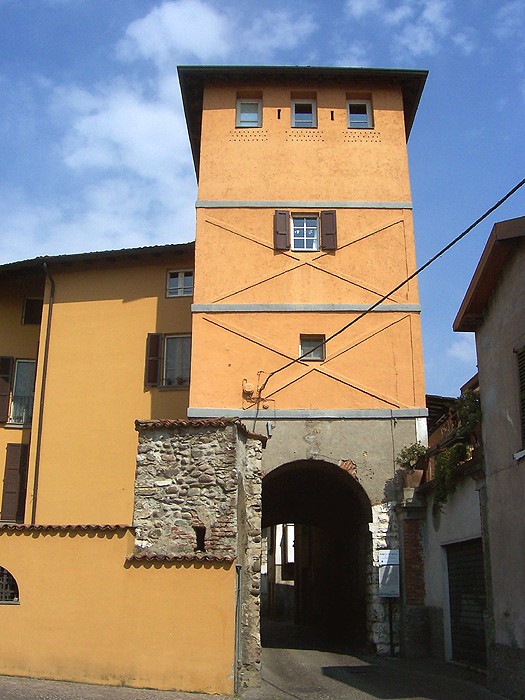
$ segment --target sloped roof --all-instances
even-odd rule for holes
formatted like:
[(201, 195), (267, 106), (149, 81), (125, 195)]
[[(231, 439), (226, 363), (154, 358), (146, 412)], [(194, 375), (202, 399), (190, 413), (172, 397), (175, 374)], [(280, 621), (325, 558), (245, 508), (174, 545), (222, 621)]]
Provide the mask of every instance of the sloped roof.
[(192, 254), (194, 250), (194, 242), (188, 243), (161, 245), (81, 253), (47, 256), (41, 256), (31, 259), (13, 262), (0, 265), (0, 279), (23, 275), (33, 271), (42, 271), (45, 264), (49, 266), (70, 266), (74, 264), (85, 263), (91, 264), (102, 263), (115, 263), (119, 261), (130, 261), (142, 259), (153, 260), (170, 255)]
[(485, 308), (493, 292), (497, 285), (509, 258), (525, 238), (525, 216), (500, 222), (495, 224), (488, 239), (479, 262), (453, 324), (453, 331), (476, 331), (483, 322)]

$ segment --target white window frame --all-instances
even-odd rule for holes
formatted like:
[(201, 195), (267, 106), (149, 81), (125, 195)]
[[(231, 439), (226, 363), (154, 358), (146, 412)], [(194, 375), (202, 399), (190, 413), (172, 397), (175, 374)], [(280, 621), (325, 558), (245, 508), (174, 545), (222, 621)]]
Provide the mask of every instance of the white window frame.
[[(317, 128), (317, 106), (316, 99), (292, 99), (291, 108), (291, 126), (295, 128)], [(311, 105), (312, 111), (312, 124), (305, 124), (297, 123), (296, 116), (296, 105), (304, 105), (307, 104)]]
[[(161, 386), (175, 388), (187, 389), (190, 381), (191, 361), (191, 334), (170, 334), (164, 336), (163, 341), (162, 376)], [(167, 377), (168, 371), (167, 363), (168, 361), (168, 345), (170, 341), (188, 339), (190, 342), (188, 353), (188, 361), (187, 368), (184, 367), (184, 358), (181, 353), (175, 369), (178, 373), (174, 379)]]
[[(249, 98), (238, 98), (236, 104), (236, 128), (258, 128), (262, 127), (262, 99), (256, 98), (251, 99)], [(257, 124), (242, 124), (242, 104), (257, 104)]]
[[(347, 116), (348, 128), (355, 129), (373, 128), (373, 116), (371, 100), (369, 99), (347, 99)], [(351, 124), (350, 105), (364, 105), (366, 109), (366, 123), (360, 124)]]
[[(290, 233), (291, 249), (296, 252), (318, 252), (320, 249), (320, 216), (316, 213), (293, 213), (290, 215), (291, 219), (291, 229)], [(296, 244), (295, 231), (295, 221), (302, 219), (314, 219), (316, 222), (316, 233), (314, 246), (310, 248), (306, 247), (306, 242), (308, 239), (306, 235), (306, 231), (311, 228), (305, 224), (303, 227), (305, 234), (302, 239), (305, 243), (304, 248)]]
[[(193, 296), (194, 280), (194, 270), (168, 270), (166, 278), (166, 297), (171, 298), (185, 296)], [(192, 281), (191, 290), (184, 284), (187, 274), (191, 274)], [(173, 279), (177, 279), (178, 283), (175, 289), (170, 288), (170, 281)]]
[[(300, 356), (303, 361), (323, 362), (326, 358), (326, 343), (325, 345), (326, 336), (319, 334), (301, 334), (300, 337), (299, 348)], [(308, 350), (306, 343), (312, 343), (312, 349)], [(313, 351), (313, 348), (319, 346), (315, 352), (315, 355), (310, 356)]]

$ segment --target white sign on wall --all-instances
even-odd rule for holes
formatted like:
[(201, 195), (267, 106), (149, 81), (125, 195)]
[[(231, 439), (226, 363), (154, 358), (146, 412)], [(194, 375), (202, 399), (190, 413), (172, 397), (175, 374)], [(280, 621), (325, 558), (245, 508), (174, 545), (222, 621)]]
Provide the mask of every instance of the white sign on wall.
[(379, 552), (379, 597), (394, 598), (399, 597), (400, 593), (399, 564), (399, 550), (383, 550)]

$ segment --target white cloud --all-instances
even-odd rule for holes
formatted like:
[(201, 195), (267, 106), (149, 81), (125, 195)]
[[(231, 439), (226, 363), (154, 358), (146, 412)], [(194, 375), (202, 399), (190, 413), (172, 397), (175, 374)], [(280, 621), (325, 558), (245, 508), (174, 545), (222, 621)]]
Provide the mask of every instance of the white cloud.
[(452, 38), (453, 43), (461, 50), (463, 54), (468, 56), (476, 49), (477, 45), (477, 41), (474, 30), (468, 29), (465, 31), (459, 32), (453, 35)]
[(355, 41), (344, 47), (339, 53), (338, 65), (343, 66), (359, 67), (370, 66), (371, 64), (371, 54), (370, 47), (363, 42)]
[(477, 361), (474, 337), (468, 337), (462, 338), (451, 343), (446, 352), (447, 356), (465, 363), (476, 365)]
[(514, 0), (503, 5), (496, 14), (494, 24), (494, 32), (499, 39), (506, 39), (517, 35), (522, 41), (525, 30), (525, 0)]
[(282, 10), (278, 11), (264, 11), (257, 16), (243, 37), (241, 31), (241, 42), (246, 46), (246, 50), (256, 59), (270, 56), (276, 52), (280, 52), (284, 50), (291, 50), (302, 44), (308, 36), (312, 34), (316, 27), (314, 20), (309, 14), (294, 15), (287, 11)]
[(139, 177), (158, 182), (169, 182), (180, 174), (180, 169), (186, 165), (186, 150), (187, 134), (181, 109), (175, 109), (157, 97), (148, 99), (132, 88), (119, 85), (114, 88), (107, 86), (96, 95), (74, 89), (70, 92), (63, 89), (56, 92), (56, 109), (60, 109), (60, 104), (69, 107), (72, 114), (72, 123), (63, 145), (64, 163), (76, 170), (91, 168), (123, 169)]
[(398, 25), (405, 21), (410, 19), (414, 14), (415, 9), (412, 0), (407, 0), (407, 2), (403, 3), (394, 9), (386, 10), (384, 14), (385, 23), (386, 22), (391, 25)]
[(127, 28), (124, 39), (118, 44), (119, 57), (130, 60), (144, 58), (153, 60), (159, 67), (174, 66), (182, 60), (196, 60), (200, 62), (224, 59), (230, 51), (231, 39), (227, 16), (200, 0), (179, 0), (175, 2), (166, 2), (153, 9), (148, 15), (131, 23)]
[[(449, 0), (402, 0), (394, 3), (389, 0), (347, 0), (345, 7), (349, 16), (358, 21), (380, 22), (389, 32), (392, 53), (397, 60), (403, 60), (407, 56), (418, 57), (426, 54), (431, 55), (436, 53), (442, 48), (444, 40), (449, 37), (453, 29), (452, 14), (453, 6)], [(466, 54), (473, 48), (473, 44), (468, 42), (468, 30), (463, 30), (454, 43)]]
[(351, 17), (360, 20), (368, 15), (380, 13), (384, 10), (384, 5), (383, 0), (346, 0), (346, 8)]

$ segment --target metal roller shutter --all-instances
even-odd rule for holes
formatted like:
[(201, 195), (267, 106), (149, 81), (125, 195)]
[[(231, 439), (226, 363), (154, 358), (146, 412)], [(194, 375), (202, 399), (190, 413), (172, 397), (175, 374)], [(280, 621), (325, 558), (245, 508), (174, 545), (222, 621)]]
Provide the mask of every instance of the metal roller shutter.
[(448, 568), (452, 647), (452, 660), (473, 665), (477, 667), (486, 667), (485, 629), (484, 616), (486, 604), (483, 553), (481, 539), (476, 539), (450, 545), (446, 547)]

